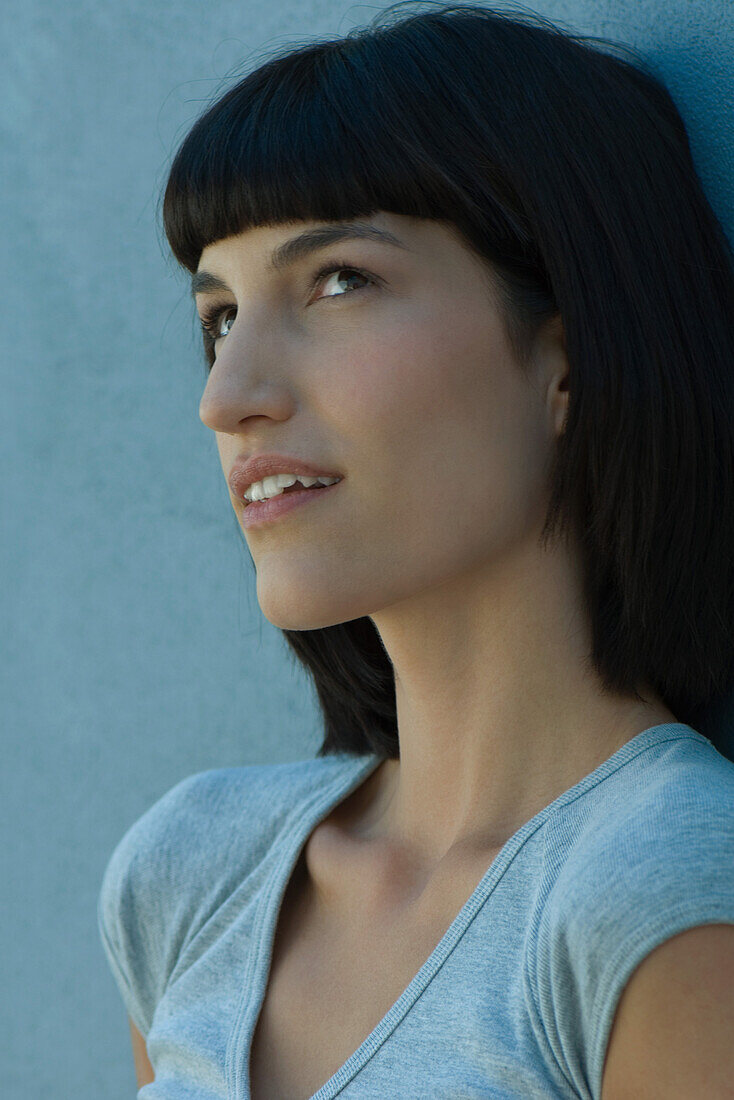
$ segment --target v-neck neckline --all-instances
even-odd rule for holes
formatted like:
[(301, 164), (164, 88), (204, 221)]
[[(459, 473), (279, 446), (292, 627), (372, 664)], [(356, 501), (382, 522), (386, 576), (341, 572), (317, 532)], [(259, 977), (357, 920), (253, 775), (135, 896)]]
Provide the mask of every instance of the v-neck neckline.
[[(300, 812), (300, 828), (284, 835), (281, 841), (276, 843), (277, 857), (262, 891), (253, 922), (252, 943), (243, 989), (227, 1048), (225, 1072), (231, 1100), (251, 1100), (250, 1056), (252, 1043), (270, 977), (273, 945), (283, 899), (307, 840), (318, 825), (384, 762), (385, 757), (370, 754), (348, 757), (332, 781), (312, 795)], [(494, 858), (436, 946), (402, 993), (371, 1032), (333, 1075), (319, 1087), (309, 1100), (331, 1100), (365, 1064), (399, 1024), (455, 947), (525, 842), (554, 813), (652, 745), (689, 736), (708, 742), (703, 735), (685, 723), (669, 722), (649, 727), (630, 739), (603, 762), (530, 818), (506, 842)]]

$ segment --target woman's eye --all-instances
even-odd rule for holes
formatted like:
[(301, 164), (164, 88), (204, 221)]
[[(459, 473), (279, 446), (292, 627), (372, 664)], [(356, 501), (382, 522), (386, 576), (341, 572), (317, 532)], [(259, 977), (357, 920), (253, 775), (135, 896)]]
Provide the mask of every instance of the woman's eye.
[[(315, 299), (316, 302), (322, 298), (338, 298), (366, 288), (366, 286), (352, 285), (354, 279), (361, 280), (368, 285), (376, 286), (380, 283), (377, 278), (343, 263), (338, 264), (333, 261), (321, 268), (311, 279), (312, 289), (323, 282), (326, 290)], [(213, 352), (213, 344), (218, 340), (225, 337), (231, 329), (237, 314), (236, 307), (213, 306), (209, 311), (204, 313), (200, 320), (207, 348)]]
[(233, 306), (225, 309), (219, 309), (204, 315), (201, 319), (201, 326), (204, 333), (214, 340), (227, 335), (230, 330), (236, 315), (236, 310)]
[[(312, 281), (314, 287), (324, 279), (324, 286), (328, 288), (326, 292), (318, 296), (317, 300), (323, 297), (341, 297), (347, 294), (364, 288), (359, 286), (350, 288), (347, 284), (356, 276), (357, 279), (365, 280), (368, 284), (374, 284), (375, 280), (363, 272), (345, 265), (336, 266), (332, 264), (324, 267), (316, 273)], [(335, 281), (332, 276), (341, 276)]]

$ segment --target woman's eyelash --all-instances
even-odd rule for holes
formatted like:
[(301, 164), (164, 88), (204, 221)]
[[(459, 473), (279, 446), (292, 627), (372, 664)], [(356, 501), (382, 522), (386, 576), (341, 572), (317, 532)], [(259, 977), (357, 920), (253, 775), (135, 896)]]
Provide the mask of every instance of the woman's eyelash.
[[(312, 277), (309, 289), (313, 290), (320, 281), (330, 275), (341, 271), (345, 271), (351, 274), (356, 274), (366, 279), (373, 285), (377, 285), (378, 281), (376, 277), (361, 269), (344, 262), (331, 261), (323, 265)], [(329, 297), (340, 297), (344, 295), (326, 296)]]
[[(237, 310), (235, 306), (223, 306), (215, 304), (203, 309), (200, 321), (206, 344), (213, 343), (217, 336), (220, 321), (230, 312)], [(342, 271), (361, 276), (375, 286), (379, 281), (367, 272), (350, 264), (331, 261), (314, 273), (310, 281), (309, 289), (313, 290), (320, 281), (330, 275)], [(326, 298), (339, 298), (355, 291), (347, 290), (343, 294), (326, 296)]]
[(209, 308), (204, 308), (200, 321), (205, 338), (214, 341), (221, 317), (237, 308), (233, 306), (224, 307), (218, 306), (214, 306)]

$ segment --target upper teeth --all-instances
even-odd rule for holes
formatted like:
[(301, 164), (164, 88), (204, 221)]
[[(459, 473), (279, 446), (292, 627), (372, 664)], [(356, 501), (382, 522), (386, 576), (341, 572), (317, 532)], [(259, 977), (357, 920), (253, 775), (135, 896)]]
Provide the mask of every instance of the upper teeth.
[(318, 482), (324, 485), (330, 485), (340, 481), (339, 477), (310, 477), (286, 473), (268, 476), (262, 480), (251, 484), (243, 494), (246, 500), (250, 502), (267, 499), (281, 494), (285, 488), (299, 482), (307, 488)]

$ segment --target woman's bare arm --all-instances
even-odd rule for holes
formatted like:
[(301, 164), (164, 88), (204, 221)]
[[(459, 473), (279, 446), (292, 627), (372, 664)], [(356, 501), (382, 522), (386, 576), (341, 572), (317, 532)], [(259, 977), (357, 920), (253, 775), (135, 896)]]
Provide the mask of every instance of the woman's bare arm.
[(734, 1096), (734, 1047), (732, 1043), (732, 1020), (734, 1016), (734, 925), (712, 924), (690, 928), (662, 943), (642, 961), (622, 994), (611, 1031), (602, 1082), (601, 1100), (635, 1100), (640, 1097), (670, 1100), (689, 1100), (694, 1097), (721, 1100)]
[(148, 1058), (145, 1040), (131, 1019), (128, 1017), (131, 1035), (133, 1054), (137, 1079), (138, 1089), (154, 1081), (154, 1071)]

